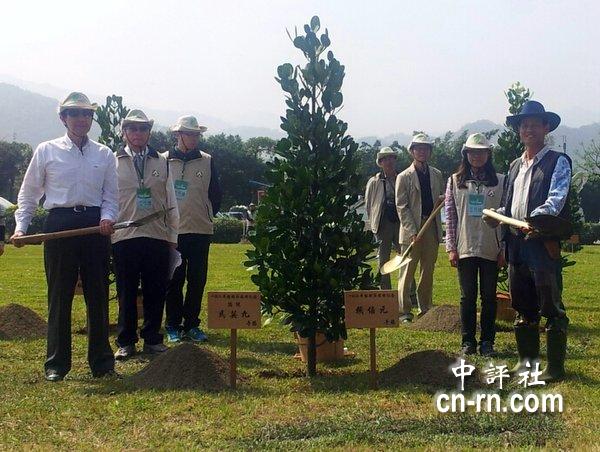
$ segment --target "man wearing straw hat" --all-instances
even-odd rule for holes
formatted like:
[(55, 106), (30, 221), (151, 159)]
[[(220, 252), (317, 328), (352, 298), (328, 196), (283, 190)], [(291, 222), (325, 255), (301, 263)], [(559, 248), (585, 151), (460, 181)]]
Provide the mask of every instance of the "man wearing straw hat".
[(72, 92), (58, 107), (59, 116), (67, 130), (64, 136), (38, 145), (27, 170), (18, 197), (18, 208), (15, 214), (16, 226), (13, 238), (25, 235), (41, 198), (45, 195), (44, 208), (49, 211), (44, 227), (45, 233), (100, 225), (101, 234), (51, 240), (44, 243), (44, 260), (48, 293), (47, 358), (45, 364), (46, 380), (54, 382), (62, 380), (71, 368), (71, 308), (78, 274), (81, 278), (87, 313), (88, 339), (88, 360), (93, 376), (98, 377), (114, 375), (114, 360), (108, 337), (108, 285), (110, 242), (106, 236), (111, 235), (118, 211), (115, 158), (110, 149), (89, 139), (87, 135), (91, 127), (96, 104), (92, 104), (84, 93)]
[[(516, 230), (511, 228), (505, 235), (509, 268), (509, 284), (512, 304), (518, 315), (515, 325), (515, 335), (519, 357), (519, 362), (513, 371), (517, 372), (534, 367), (534, 363), (539, 360), (540, 342), (539, 323), (542, 317), (547, 317), (546, 332), (548, 364), (539, 379), (546, 381), (562, 380), (565, 375), (564, 363), (566, 354), (567, 328), (569, 322), (561, 297), (561, 286), (560, 237), (534, 237), (531, 230)], [(555, 113), (546, 111), (541, 103), (531, 100), (524, 103), (521, 113), (506, 117), (506, 123), (518, 133), (525, 149), (523, 154), (511, 163), (508, 174), (507, 193), (503, 208), (499, 212), (518, 220), (544, 215), (569, 220), (568, 198), (572, 171), (570, 158), (565, 154), (553, 150), (546, 143), (546, 135), (557, 128), (561, 118)], [(487, 223), (495, 223), (487, 219)]]
[[(397, 174), (396, 166), (397, 160), (397, 153), (391, 147), (382, 147), (376, 155), (376, 165), (381, 168), (380, 172), (370, 178), (366, 185), (365, 198), (366, 210), (371, 230), (379, 243), (378, 256), (379, 269), (389, 260), (392, 248), (399, 252), (400, 248), (398, 241), (400, 222), (395, 201), (395, 189)], [(381, 274), (380, 289), (391, 289), (390, 274)], [(413, 281), (411, 296), (416, 304), (416, 294)]]
[[(178, 242), (178, 250), (181, 254), (182, 264), (178, 266), (168, 286), (166, 300), (166, 317), (165, 328), (169, 342), (178, 342), (183, 339), (199, 342), (207, 341), (207, 336), (200, 327), (201, 302), (207, 278), (209, 247), (212, 235), (214, 231), (213, 218), (220, 208), (221, 192), (212, 156), (199, 150), (200, 138), (207, 128), (199, 125), (195, 116), (182, 116), (171, 129), (177, 137), (177, 147), (163, 154), (168, 160), (171, 173), (173, 178), (180, 217)], [(183, 294), (183, 287), (187, 278), (185, 298)]]
[(402, 266), (400, 270), (398, 287), (402, 322), (407, 323), (411, 322), (413, 318), (411, 311), (412, 305), (410, 298), (411, 287), (417, 265), (420, 264), (420, 278), (417, 290), (417, 299), (421, 316), (432, 307), (432, 294), (434, 266), (437, 259), (439, 244), (442, 239), (441, 218), (440, 213), (436, 215), (434, 223), (424, 233), (421, 238), (417, 238), (417, 234), (434, 209), (440, 198), (443, 198), (444, 184), (441, 172), (428, 164), (433, 148), (433, 142), (425, 133), (417, 133), (412, 139), (408, 149), (413, 158), (413, 164), (397, 176), (395, 191), (397, 209), (400, 219), (400, 228), (399, 239), (403, 253), (412, 242), (411, 261), (406, 265)]
[(137, 292), (141, 280), (144, 319), (140, 334), (144, 341), (144, 352), (154, 354), (166, 351), (160, 331), (168, 280), (169, 264), (171, 249), (177, 247), (177, 240), (179, 217), (174, 187), (166, 158), (148, 145), (153, 122), (140, 109), (130, 111), (122, 123), (122, 132), (126, 143), (125, 147), (116, 152), (119, 195), (119, 221), (139, 218), (160, 210), (167, 210), (164, 221), (155, 221), (136, 228), (118, 230), (112, 237), (119, 309), (117, 344), (119, 348), (115, 355), (118, 360), (127, 359), (136, 353), (137, 331)]

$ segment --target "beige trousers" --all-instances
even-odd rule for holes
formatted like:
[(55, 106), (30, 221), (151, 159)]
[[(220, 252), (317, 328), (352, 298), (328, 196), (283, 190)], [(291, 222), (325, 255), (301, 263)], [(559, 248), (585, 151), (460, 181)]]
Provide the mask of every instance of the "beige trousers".
[[(415, 244), (410, 254), (411, 260), (409, 264), (401, 267), (399, 274), (399, 279), (398, 288), (399, 292), (400, 314), (403, 315), (410, 314), (412, 304), (410, 296), (412, 282), (414, 279), (418, 263), (420, 266), (420, 275), (417, 290), (417, 299), (420, 312), (425, 313), (432, 307), (433, 274), (438, 254), (439, 243), (434, 222), (427, 230), (421, 238), (420, 242)], [(409, 245), (401, 245), (402, 253)]]

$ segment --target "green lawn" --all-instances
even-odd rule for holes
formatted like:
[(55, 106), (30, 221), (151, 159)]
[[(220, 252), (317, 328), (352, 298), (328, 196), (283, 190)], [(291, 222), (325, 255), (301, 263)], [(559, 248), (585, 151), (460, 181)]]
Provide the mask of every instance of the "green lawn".
[[(600, 445), (600, 381), (598, 335), (600, 247), (587, 247), (573, 256), (578, 264), (565, 271), (565, 298), (571, 322), (567, 381), (552, 386), (552, 391), (563, 394), (566, 413), (555, 415), (436, 414), (432, 392), (423, 386), (412, 386), (375, 391), (368, 389), (369, 339), (367, 330), (350, 330), (347, 345), (357, 356), (337, 365), (319, 365), (320, 376), (311, 381), (303, 377), (261, 378), (260, 371), (275, 370), (290, 376), (302, 371), (302, 365), (291, 357), (296, 352), (291, 333), (275, 322), (259, 330), (239, 331), (239, 369), (247, 378), (238, 390), (212, 394), (189, 391), (132, 391), (125, 381), (100, 381), (91, 379), (85, 358), (86, 337), (74, 333), (73, 369), (64, 383), (48, 384), (42, 375), (45, 341), (0, 341), (0, 449), (55, 448), (142, 448), (277, 449), (396, 449), (401, 447), (438, 448), (513, 447), (532, 448), (543, 446), (566, 449), (593, 449)], [(32, 246), (17, 250), (9, 245), (0, 260), (0, 305), (16, 302), (30, 307), (45, 317), (46, 313), (45, 287), (41, 247)], [(435, 348), (456, 352), (461, 344), (458, 335), (413, 331), (402, 328), (377, 331), (379, 369), (387, 368), (412, 351)], [(207, 290), (254, 290), (249, 274), (242, 265), (246, 245), (212, 245)], [(457, 277), (441, 252), (436, 273), (434, 294), (435, 304), (458, 303)], [(228, 331), (209, 331), (210, 349), (228, 357)], [(502, 357), (512, 357), (515, 352), (511, 333), (498, 333), (497, 348)], [(84, 325), (85, 315), (82, 297), (76, 297), (73, 312), (73, 331)], [(128, 377), (146, 364), (141, 358), (118, 366), (117, 370)], [(116, 319), (116, 305), (111, 301), (111, 319)], [(478, 368), (486, 363), (477, 358)]]

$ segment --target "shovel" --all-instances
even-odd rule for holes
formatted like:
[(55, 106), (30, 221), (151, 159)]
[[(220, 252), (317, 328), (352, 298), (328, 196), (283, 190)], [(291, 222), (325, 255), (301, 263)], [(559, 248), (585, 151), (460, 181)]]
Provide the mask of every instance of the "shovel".
[[(45, 233), (15, 237), (12, 241), (14, 245), (39, 244), (48, 240), (96, 234), (100, 233), (100, 226), (95, 226), (84, 228), (67, 230), (49, 233)], [(126, 221), (114, 224), (113, 227), (115, 230), (141, 226), (150, 222), (154, 221), (164, 215), (174, 207), (158, 211), (137, 220)]]
[(419, 231), (414, 241), (410, 244), (402, 255), (396, 256), (384, 264), (379, 272), (384, 275), (392, 272), (409, 263), (410, 261), (410, 254), (416, 241), (421, 238), (435, 219), (436, 216), (444, 205), (443, 199), (438, 202), (438, 205), (433, 210)]
[(488, 209), (483, 209), (482, 214), (498, 221), (501, 223), (521, 229), (525, 228), (533, 230), (526, 236), (529, 238), (554, 239), (567, 239), (571, 237), (573, 230), (571, 222), (562, 218), (551, 215), (539, 215), (526, 218), (526, 221), (519, 220), (500, 214), (495, 211)]

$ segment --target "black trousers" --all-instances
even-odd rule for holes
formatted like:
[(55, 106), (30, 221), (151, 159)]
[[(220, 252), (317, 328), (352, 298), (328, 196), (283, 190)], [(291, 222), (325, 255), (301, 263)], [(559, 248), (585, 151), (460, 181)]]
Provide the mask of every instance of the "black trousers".
[[(108, 286), (110, 244), (108, 236), (93, 235), (51, 240), (44, 243), (44, 261), (48, 292), (48, 318), (46, 371), (53, 370), (64, 376), (71, 370), (71, 314), (73, 297), (78, 274), (81, 276), (87, 315), (88, 347), (87, 359), (93, 373), (102, 373), (114, 369), (114, 359), (108, 336)], [(93, 226), (98, 226), (100, 219), (100, 209), (97, 208), (78, 213), (71, 210), (51, 210), (46, 220), (44, 231), (49, 232)]]
[(463, 345), (468, 343), (477, 345), (476, 336), (477, 300), (478, 278), (479, 276), (479, 291), (481, 299), (481, 313), (480, 317), (481, 329), (481, 342), (488, 341), (494, 343), (496, 330), (495, 326), (497, 302), (496, 297), (496, 290), (498, 270), (496, 261), (475, 257), (459, 259), (457, 267), (461, 292), (461, 300), (460, 304), (462, 341)]
[(168, 276), (169, 252), (169, 245), (166, 241), (150, 238), (143, 237), (129, 239), (118, 242), (113, 245), (113, 254), (116, 274), (117, 294), (119, 303), (118, 333), (116, 342), (119, 347), (135, 344), (138, 340), (137, 331), (137, 298), (139, 285), (141, 280), (144, 319), (140, 334), (146, 344), (153, 345), (162, 343), (164, 336), (160, 333)]
[[(182, 256), (182, 263), (175, 271), (173, 277), (168, 286), (166, 301), (166, 326), (176, 328), (182, 327), (186, 331), (200, 325), (200, 316), (202, 298), (207, 279), (208, 259), (211, 236), (204, 234), (180, 234), (178, 238), (178, 249)], [(183, 292), (183, 286), (187, 278), (187, 287), (184, 299)]]

